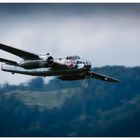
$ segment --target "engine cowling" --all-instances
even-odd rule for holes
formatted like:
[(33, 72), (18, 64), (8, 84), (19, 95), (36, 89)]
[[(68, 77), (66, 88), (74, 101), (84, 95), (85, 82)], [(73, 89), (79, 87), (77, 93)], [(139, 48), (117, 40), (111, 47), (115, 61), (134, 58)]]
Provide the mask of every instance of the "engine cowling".
[(52, 66), (54, 64), (54, 60), (52, 56), (48, 56), (45, 61), (46, 61), (48, 66)]

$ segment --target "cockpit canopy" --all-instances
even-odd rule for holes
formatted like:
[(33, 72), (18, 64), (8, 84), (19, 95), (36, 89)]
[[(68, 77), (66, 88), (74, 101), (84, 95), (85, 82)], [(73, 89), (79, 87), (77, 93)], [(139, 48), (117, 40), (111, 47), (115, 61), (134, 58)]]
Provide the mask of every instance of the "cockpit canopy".
[(70, 56), (66, 57), (67, 60), (80, 59), (80, 57), (78, 56)]

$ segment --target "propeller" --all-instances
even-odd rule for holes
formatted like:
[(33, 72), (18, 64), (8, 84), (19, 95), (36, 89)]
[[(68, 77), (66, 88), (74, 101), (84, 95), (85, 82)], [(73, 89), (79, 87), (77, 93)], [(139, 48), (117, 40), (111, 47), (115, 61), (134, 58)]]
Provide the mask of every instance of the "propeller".
[(85, 77), (82, 82), (82, 85), (86, 88), (88, 88), (91, 82), (91, 78), (92, 74), (88, 72), (84, 74), (84, 78)]

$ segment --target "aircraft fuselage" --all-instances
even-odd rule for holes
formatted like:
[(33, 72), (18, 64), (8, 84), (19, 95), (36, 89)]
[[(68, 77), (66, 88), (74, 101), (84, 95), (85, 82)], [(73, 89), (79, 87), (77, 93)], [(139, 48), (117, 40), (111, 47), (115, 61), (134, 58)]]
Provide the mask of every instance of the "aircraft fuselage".
[[(52, 64), (52, 66), (50, 67), (47, 62), (47, 61), (43, 59), (37, 60), (25, 60), (20, 62), (19, 65), (20, 66), (17, 66), (5, 64), (2, 65), (1, 68), (4, 71), (10, 72), (14, 74), (15, 73), (30, 75), (35, 76), (66, 76), (83, 75), (86, 71), (90, 70), (91, 66), (91, 64), (90, 62), (83, 59), (79, 59), (81, 58), (77, 56), (68, 56), (70, 57), (62, 58), (55, 58), (52, 60), (56, 63), (59, 63), (59, 67), (57, 64), (56, 66)], [(65, 69), (64, 67), (65, 65)]]

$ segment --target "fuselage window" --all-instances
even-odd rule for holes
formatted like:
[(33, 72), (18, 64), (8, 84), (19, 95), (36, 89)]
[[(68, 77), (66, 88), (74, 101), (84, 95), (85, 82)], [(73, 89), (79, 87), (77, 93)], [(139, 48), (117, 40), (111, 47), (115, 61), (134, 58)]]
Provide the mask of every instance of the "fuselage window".
[(77, 64), (80, 64), (80, 61), (77, 61)]
[(81, 61), (77, 61), (77, 64), (85, 64), (85, 62)]

